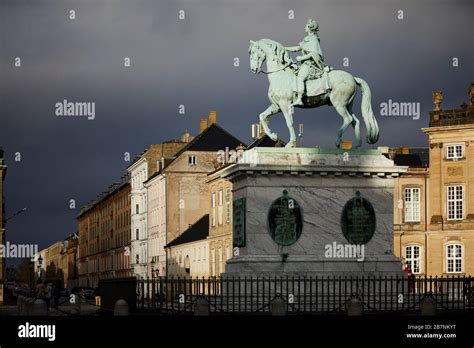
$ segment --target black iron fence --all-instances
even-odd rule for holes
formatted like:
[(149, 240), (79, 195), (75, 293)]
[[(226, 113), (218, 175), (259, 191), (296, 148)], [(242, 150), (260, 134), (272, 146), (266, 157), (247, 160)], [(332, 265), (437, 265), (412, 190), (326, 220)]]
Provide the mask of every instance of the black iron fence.
[(164, 277), (137, 280), (137, 307), (142, 310), (159, 311), (165, 313), (179, 313), (195, 311), (196, 307), (205, 304), (210, 313), (260, 313), (271, 312), (274, 304), (284, 305), (286, 313), (337, 313), (347, 311), (349, 303), (358, 303), (364, 312), (391, 311), (410, 312), (420, 310), (424, 302), (428, 300), (433, 303), (437, 311), (460, 310), (474, 310), (474, 277), (410, 277), (224, 277), (194, 278)]

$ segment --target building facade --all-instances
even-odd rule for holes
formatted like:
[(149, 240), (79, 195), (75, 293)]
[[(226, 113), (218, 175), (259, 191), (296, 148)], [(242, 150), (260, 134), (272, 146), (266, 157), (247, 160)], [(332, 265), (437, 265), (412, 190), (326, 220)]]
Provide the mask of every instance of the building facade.
[(182, 148), (186, 145), (186, 141), (177, 140), (173, 140), (160, 144), (153, 144), (128, 167), (128, 172), (130, 176), (131, 190), (131, 242), (132, 264), (133, 274), (142, 278), (146, 277), (149, 271), (148, 264), (148, 204), (147, 189), (144, 184), (160, 167), (163, 159), (171, 157)]
[(226, 262), (232, 255), (232, 183), (229, 181), (214, 175), (210, 175), (208, 182), (210, 194), (209, 227), (209, 234), (208, 238), (209, 248), (209, 276), (218, 276), (225, 271), (225, 266)]
[(209, 277), (209, 244), (207, 238), (209, 234), (209, 215), (207, 214), (198, 220), (187, 229), (178, 237), (166, 246), (168, 275), (174, 277)]
[(410, 167), (406, 174), (397, 179), (398, 183), (394, 197), (394, 219), (395, 253), (403, 258), (405, 263), (413, 274), (436, 276), (474, 275), (474, 109), (474, 84), (471, 84), (469, 91), (470, 104), (457, 109), (441, 110), (442, 93), (434, 92), (435, 109), (430, 113), (429, 127), (422, 129), (428, 135), (429, 151), (429, 168)]
[[(64, 244), (62, 241), (58, 241), (39, 251), (35, 258), (34, 268), (37, 273), (37, 278), (39, 278), (43, 281), (47, 283), (59, 283), (64, 284), (65, 277), (63, 272), (64, 268), (63, 269), (62, 255), (64, 248)], [(41, 262), (39, 260), (41, 255)]]
[(131, 265), (133, 274), (137, 276), (144, 277), (146, 276), (147, 244), (147, 234), (146, 230), (147, 226), (146, 201), (146, 192), (143, 183), (148, 177), (148, 164), (146, 158), (144, 157), (137, 161), (128, 169), (131, 177), (131, 228), (131, 245), (132, 263)]
[(64, 286), (66, 288), (72, 288), (79, 285), (78, 271), (77, 267), (78, 251), (79, 238), (77, 233), (74, 233), (66, 238), (64, 242), (63, 262), (62, 264), (64, 268), (65, 281)]
[(86, 286), (97, 287), (99, 279), (127, 277), (131, 275), (130, 257), (131, 253), (130, 246), (130, 219), (131, 213), (129, 176), (124, 176), (121, 183), (110, 185), (109, 190), (99, 195), (96, 200), (82, 208), (77, 218), (78, 222), (78, 233), (79, 239), (77, 247), (78, 252), (77, 269), (79, 286)]
[[(165, 247), (175, 246), (172, 250), (176, 250), (176, 240), (193, 225), (209, 212), (211, 205), (209, 198), (208, 174), (214, 171), (217, 167), (218, 150), (234, 149), (241, 144), (240, 140), (231, 135), (217, 124), (217, 114), (211, 110), (208, 119), (200, 119), (200, 133), (173, 157), (168, 162), (164, 162), (163, 168), (153, 175), (145, 184), (152, 197), (162, 196), (160, 208), (155, 215), (161, 218), (159, 223), (162, 227), (158, 238), (149, 240), (150, 244), (149, 250), (152, 250), (156, 258), (152, 260), (155, 264), (160, 263), (160, 275), (175, 275), (176, 266), (169, 270), (166, 265), (170, 264), (169, 256), (174, 255), (174, 251), (165, 251)], [(168, 255), (168, 260), (164, 262), (159, 261), (162, 255)], [(209, 225), (203, 239), (207, 239)], [(153, 203), (155, 208), (159, 204), (159, 200)], [(197, 239), (193, 239), (193, 243), (197, 243)], [(185, 243), (180, 239), (180, 244)], [(165, 270), (161, 269), (165, 264)], [(206, 269), (206, 274), (210, 273)]]
[(162, 175), (158, 175), (153, 177), (144, 184), (147, 189), (148, 207), (148, 264), (154, 264), (153, 268), (150, 267), (150, 272), (149, 276), (161, 276), (166, 275), (166, 253), (164, 247), (166, 243), (166, 213), (167, 209), (166, 204), (166, 178)]

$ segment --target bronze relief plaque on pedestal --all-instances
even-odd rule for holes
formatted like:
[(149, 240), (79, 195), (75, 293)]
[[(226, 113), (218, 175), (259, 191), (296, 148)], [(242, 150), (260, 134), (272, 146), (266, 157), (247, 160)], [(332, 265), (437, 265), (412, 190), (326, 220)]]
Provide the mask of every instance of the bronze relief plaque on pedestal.
[(233, 247), (245, 247), (246, 241), (246, 198), (241, 198), (233, 201)]
[(359, 191), (357, 191), (356, 196), (348, 201), (344, 206), (341, 217), (341, 226), (344, 236), (350, 243), (359, 245), (368, 243), (372, 238), (375, 232), (376, 224), (376, 216), (372, 204), (367, 199), (362, 197)]
[(268, 215), (268, 229), (271, 237), (278, 245), (287, 246), (294, 244), (298, 240), (301, 235), (303, 226), (303, 215), (302, 210), (298, 203), (292, 198), (288, 196), (288, 193), (285, 189), (282, 196), (273, 201), (270, 207)]

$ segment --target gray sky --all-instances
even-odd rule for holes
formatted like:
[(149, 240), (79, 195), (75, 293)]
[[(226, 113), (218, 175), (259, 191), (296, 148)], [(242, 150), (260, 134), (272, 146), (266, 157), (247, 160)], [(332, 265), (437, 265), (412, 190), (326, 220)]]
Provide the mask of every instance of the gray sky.
[[(455, 108), (467, 99), (467, 89), (474, 76), (472, 43), (474, 3), (470, 0), (416, 1), (337, 0), (325, 1), (240, 1), (234, 0), (168, 1), (81, 0), (77, 1), (41, 0), (0, 0), (0, 146), (4, 147), (8, 171), (5, 188), (7, 217), (26, 205), (28, 211), (7, 223), (7, 240), (16, 243), (38, 243), (40, 249), (76, 230), (75, 217), (79, 208), (120, 178), (128, 164), (123, 159), (124, 152), (130, 152), (133, 158), (151, 144), (178, 137), (187, 128), (194, 136), (198, 130), (199, 119), (212, 109), (218, 111), (218, 123), (246, 143), (250, 142), (250, 125), (269, 104), (267, 97), (268, 81), (265, 76), (250, 73), (248, 53), (249, 39), (271, 38), (285, 45), (296, 45), (304, 36), (304, 26), (309, 17), (316, 19), (320, 26), (321, 46), (328, 64), (363, 78), (370, 84), (373, 100), (372, 105), (381, 129), (379, 145), (426, 146), (427, 139), (419, 129), (428, 125), (428, 112), (432, 109), (431, 92), (439, 88), (444, 92), (444, 108)], [(332, 147), (341, 119), (331, 107), (296, 111), (295, 122), (305, 124), (304, 145)], [(96, 120), (55, 116), (55, 103), (64, 99), (75, 102), (87, 101), (96, 103)], [(421, 102), (421, 118), (379, 116), (381, 103), (390, 99), (397, 102)], [(280, 113), (270, 121), (280, 137), (289, 139), (283, 118)], [(360, 115), (360, 97), (354, 103), (355, 114)], [(77, 210), (69, 209), (69, 199), (76, 199)], [(131, 57), (131, 67), (124, 68), (124, 57)], [(69, 10), (76, 10), (76, 20), (69, 20)], [(14, 67), (14, 57), (21, 57), (21, 67)], [(21, 162), (14, 162), (14, 152), (21, 152)], [(404, 20), (397, 19), (397, 10), (404, 10)], [(452, 67), (452, 57), (459, 58), (459, 67)], [(177, 113), (180, 104), (185, 106), (185, 116)], [(178, 20), (179, 10), (185, 10), (185, 20)], [(349, 67), (342, 67), (343, 57), (349, 57)], [(240, 67), (233, 66), (235, 56), (240, 59)], [(353, 133), (350, 129), (343, 138), (352, 139)], [(288, 19), (289, 10), (294, 10), (295, 19)]]

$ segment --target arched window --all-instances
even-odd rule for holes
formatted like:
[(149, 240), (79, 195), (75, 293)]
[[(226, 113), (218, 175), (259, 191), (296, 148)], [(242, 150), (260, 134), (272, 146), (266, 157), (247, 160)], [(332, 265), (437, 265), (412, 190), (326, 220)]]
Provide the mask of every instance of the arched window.
[(458, 243), (451, 243), (446, 245), (446, 273), (463, 273), (463, 259), (464, 253), (462, 244)]
[(422, 273), (421, 272), (421, 246), (417, 245), (408, 245), (406, 246), (405, 247), (405, 258), (406, 266), (410, 269), (411, 273), (416, 274)]

